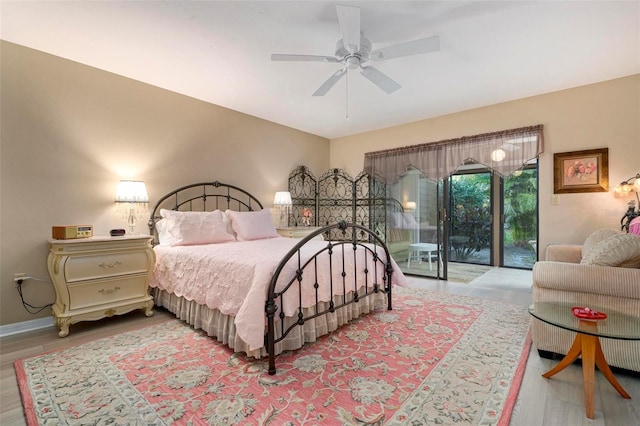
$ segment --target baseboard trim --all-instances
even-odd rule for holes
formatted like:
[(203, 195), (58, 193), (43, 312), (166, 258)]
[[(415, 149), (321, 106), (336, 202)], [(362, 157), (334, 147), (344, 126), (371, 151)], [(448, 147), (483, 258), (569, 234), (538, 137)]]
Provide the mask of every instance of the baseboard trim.
[(5, 325), (0, 326), (0, 338), (7, 337), (13, 335), (24, 333), (31, 331), (42, 329), (50, 327), (55, 326), (52, 316), (47, 318), (43, 318), (16, 323)]

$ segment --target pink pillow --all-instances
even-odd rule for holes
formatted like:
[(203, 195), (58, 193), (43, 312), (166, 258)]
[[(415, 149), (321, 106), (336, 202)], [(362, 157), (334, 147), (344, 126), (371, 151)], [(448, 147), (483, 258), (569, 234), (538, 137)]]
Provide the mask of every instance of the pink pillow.
[(169, 243), (171, 246), (194, 245), (221, 243), (235, 240), (234, 236), (227, 232), (223, 219), (223, 213), (218, 210), (211, 212), (182, 212), (162, 209), (160, 215), (166, 218), (166, 230), (171, 236)]
[(631, 221), (629, 225), (629, 233), (631, 234), (640, 235), (640, 216), (638, 216)]
[(272, 216), (270, 210), (264, 209), (259, 211), (245, 212), (240, 212), (228, 210), (225, 212), (231, 221), (231, 225), (233, 230), (236, 234), (238, 241), (246, 241), (270, 238), (279, 237), (272, 220)]

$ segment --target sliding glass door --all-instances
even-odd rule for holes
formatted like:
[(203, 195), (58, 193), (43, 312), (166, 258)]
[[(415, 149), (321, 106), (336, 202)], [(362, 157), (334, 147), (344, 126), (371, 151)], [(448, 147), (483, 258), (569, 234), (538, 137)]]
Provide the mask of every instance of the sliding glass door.
[(537, 224), (538, 210), (538, 194), (537, 164), (531, 164), (524, 169), (502, 179), (501, 186), (501, 203), (502, 207), (501, 220), (501, 240), (502, 244), (500, 266), (528, 269), (532, 268), (537, 259), (537, 242), (538, 228)]
[(387, 205), (392, 207), (387, 219), (387, 226), (389, 230), (387, 243), (395, 260), (405, 273), (428, 277), (446, 279), (446, 271), (444, 267), (442, 245), (443, 231), (440, 213), (442, 209), (442, 185), (427, 178), (416, 170), (409, 170), (406, 174), (399, 178), (397, 182), (389, 186), (388, 201)]
[(395, 183), (388, 186), (388, 208), (387, 229), (387, 242), (392, 251), (392, 255), (404, 272), (413, 275), (454, 280), (468, 268), (465, 264), (531, 269), (537, 258), (537, 165), (534, 160), (522, 170), (504, 178), (480, 165), (470, 164), (460, 167), (457, 173), (438, 182), (431, 181), (416, 170), (410, 170)]
[(492, 261), (492, 172), (485, 171), (471, 171), (455, 174), (449, 178), (449, 197), (448, 204), (449, 226), (448, 253), (450, 262), (457, 262), (490, 265)]

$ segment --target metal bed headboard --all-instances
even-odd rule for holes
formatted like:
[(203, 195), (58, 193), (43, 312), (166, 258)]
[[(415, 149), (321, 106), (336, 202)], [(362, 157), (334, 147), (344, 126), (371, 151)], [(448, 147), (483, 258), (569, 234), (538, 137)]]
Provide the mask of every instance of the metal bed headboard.
[(165, 195), (157, 202), (152, 211), (148, 223), (150, 234), (154, 237), (153, 244), (158, 244), (158, 237), (156, 229), (156, 222), (161, 219), (160, 213), (161, 209), (181, 211), (208, 211), (221, 210), (248, 211), (261, 210), (263, 207), (259, 200), (246, 191), (238, 187), (217, 181), (191, 184), (181, 187)]

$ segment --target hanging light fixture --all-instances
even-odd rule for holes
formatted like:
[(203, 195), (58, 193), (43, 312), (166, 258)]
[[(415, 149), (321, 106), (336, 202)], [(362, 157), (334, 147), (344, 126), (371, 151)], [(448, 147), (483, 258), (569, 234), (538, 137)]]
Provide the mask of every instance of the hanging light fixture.
[(495, 162), (499, 162), (504, 160), (506, 156), (506, 152), (502, 149), (496, 149), (492, 151), (491, 155), (491, 159)]

